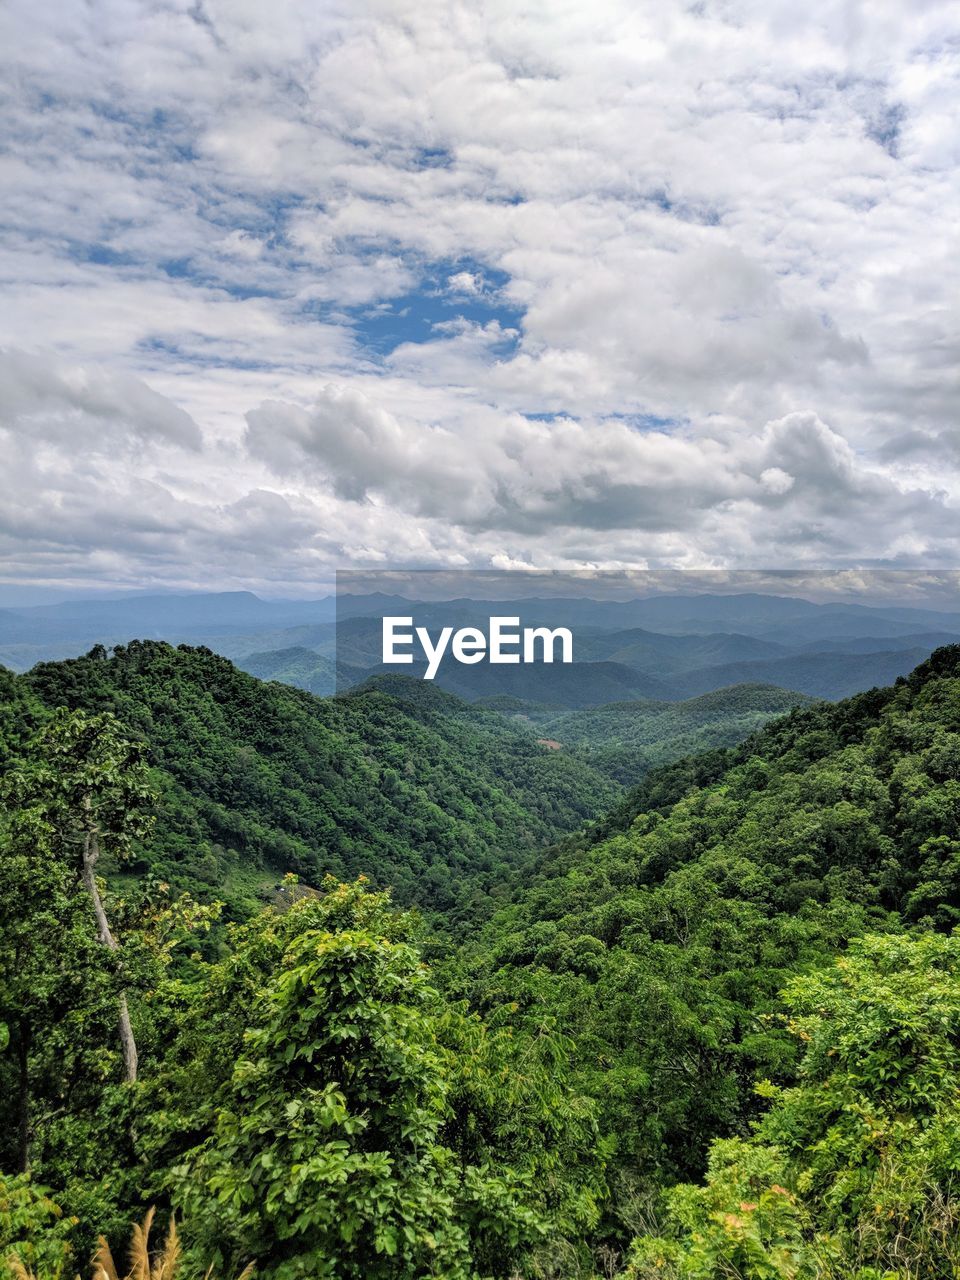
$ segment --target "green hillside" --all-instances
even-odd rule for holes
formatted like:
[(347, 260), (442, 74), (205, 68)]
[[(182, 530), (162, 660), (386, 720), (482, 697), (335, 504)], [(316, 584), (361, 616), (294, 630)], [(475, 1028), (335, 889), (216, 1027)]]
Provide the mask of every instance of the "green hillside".
[(450, 966), (456, 985), (489, 1015), (538, 1020), (547, 1009), (577, 1041), (581, 1087), (601, 1102), (607, 1128), (618, 1135), (620, 1161), (637, 1176), (656, 1179), (698, 1174), (711, 1136), (742, 1131), (759, 1106), (749, 1086), (757, 1076), (789, 1077), (794, 1061), (790, 1039), (779, 1025), (765, 1021), (790, 974), (823, 960), (861, 932), (916, 927), (950, 929), (960, 921), (960, 646), (941, 650), (897, 686), (793, 712), (732, 751), (718, 752), (652, 773), (623, 805), (599, 842), (570, 841), (545, 857), (504, 907)]
[[(548, 742), (554, 750), (573, 755), (615, 782), (631, 787), (657, 766), (718, 747), (740, 743), (774, 717), (813, 701), (804, 695), (769, 686), (740, 686), (722, 689), (681, 704), (645, 699), (607, 704), (574, 712), (555, 706), (503, 696), (492, 697), (473, 704), (474, 708), (498, 712), (518, 727), (529, 727), (538, 739)], [(394, 675), (381, 675), (366, 682), (364, 688), (378, 688), (405, 702), (423, 699), (435, 685)]]
[(284, 649), (254, 653), (235, 660), (235, 664), (241, 669), (261, 680), (274, 680), (304, 689), (319, 696), (330, 696), (336, 691), (337, 677), (337, 665), (334, 660), (320, 655), (302, 646), (295, 646)]
[(160, 642), (135, 642), (108, 656), (101, 649), (82, 659), (39, 665), (20, 680), (45, 706), (114, 712), (128, 732), (145, 742), (161, 795), (157, 825), (133, 869), (158, 875), (182, 887), (232, 894), (292, 870), (317, 885), (326, 873), (348, 880), (363, 873), (375, 884), (391, 884), (398, 900), (444, 910), (482, 894), (532, 850), (595, 816), (617, 796), (617, 786), (577, 758), (545, 750), (530, 733), (432, 688), (418, 702), (400, 701), (377, 688), (325, 701), (286, 685), (260, 682), (206, 649), (174, 648)]
[(678, 703), (642, 700), (609, 704), (572, 713), (537, 716), (538, 733), (561, 743), (604, 773), (629, 786), (652, 768), (684, 756), (738, 743), (762, 727), (770, 719), (811, 701), (807, 696), (770, 685), (743, 685), (727, 687)]

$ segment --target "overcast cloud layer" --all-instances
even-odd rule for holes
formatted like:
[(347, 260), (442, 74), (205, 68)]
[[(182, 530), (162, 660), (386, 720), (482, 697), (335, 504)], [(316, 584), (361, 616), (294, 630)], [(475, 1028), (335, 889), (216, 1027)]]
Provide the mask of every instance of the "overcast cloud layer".
[(0, 579), (55, 584), (254, 587), (274, 594), (313, 593), (336, 566), (955, 566), (960, 564), (960, 182), (960, 18), (955, 4), (707, 0), (696, 4), (553, 0), (535, 4), (308, 0), (7, 1), (0, 19), (3, 113), (0, 369)]

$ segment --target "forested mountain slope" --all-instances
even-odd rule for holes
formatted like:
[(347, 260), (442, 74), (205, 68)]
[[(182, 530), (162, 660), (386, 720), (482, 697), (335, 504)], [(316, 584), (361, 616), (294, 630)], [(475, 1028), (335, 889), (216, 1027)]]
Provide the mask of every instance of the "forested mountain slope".
[(729, 684), (748, 682), (769, 683), (796, 690), (817, 698), (840, 699), (872, 685), (885, 685), (908, 673), (930, 653), (927, 647), (900, 648), (891, 646), (888, 650), (863, 653), (816, 652), (792, 655), (786, 658), (726, 663), (687, 672), (676, 676), (671, 682), (671, 695), (677, 698), (690, 698)]
[(794, 1049), (781, 1024), (766, 1018), (791, 972), (823, 961), (858, 933), (920, 926), (949, 930), (960, 920), (960, 646), (941, 649), (896, 686), (795, 712), (775, 722), (740, 747), (679, 763), (647, 777), (597, 844), (572, 840), (548, 855), (462, 954), (445, 962), (452, 983), (489, 1015), (534, 1024), (548, 1014), (577, 1039), (579, 1083), (602, 1104), (607, 1130), (618, 1135), (622, 1168), (655, 1181), (699, 1172), (710, 1137), (743, 1130), (758, 1104), (750, 1086), (757, 1076), (789, 1077)]
[(162, 795), (156, 827), (131, 869), (137, 874), (149, 873), (194, 892), (218, 893), (241, 915), (253, 905), (253, 894), (290, 869), (317, 884), (325, 873), (392, 885), (399, 900), (449, 912), (456, 904), (473, 914), (490, 906), (481, 899), (542, 847), (614, 806), (622, 783), (632, 782), (655, 763), (706, 743), (738, 741), (771, 715), (799, 699), (782, 691), (724, 691), (685, 707), (653, 704), (659, 715), (642, 733), (629, 709), (619, 709), (647, 745), (599, 745), (610, 726), (599, 711), (591, 733), (574, 734), (569, 750), (550, 751), (536, 741), (551, 734), (463, 702), (429, 683), (386, 674), (340, 699), (322, 699), (280, 683), (263, 684), (209, 651), (146, 641), (119, 647), (111, 658), (100, 646), (83, 658), (39, 665), (22, 677), (6, 676), (6, 699), (30, 697), (49, 708), (113, 710), (129, 731), (146, 742)]
[(302, 646), (294, 646), (285, 649), (251, 654), (234, 661), (236, 666), (261, 680), (275, 680), (301, 688), (320, 696), (326, 696), (335, 692), (337, 681), (337, 665), (333, 659), (322, 656)]
[(118, 649), (111, 658), (101, 648), (80, 659), (40, 665), (16, 680), (46, 706), (114, 712), (126, 730), (146, 743), (161, 795), (156, 826), (134, 867), (190, 889), (238, 896), (256, 880), (294, 871), (317, 884), (327, 872), (347, 880), (364, 873), (375, 884), (392, 884), (398, 899), (447, 910), (496, 882), (519, 857), (596, 815), (616, 797), (617, 787), (579, 759), (542, 748), (531, 733), (432, 688), (415, 706), (375, 689), (327, 701), (286, 685), (262, 683), (207, 650), (139, 642)]
[[(717, 747), (737, 745), (772, 719), (812, 700), (805, 695), (771, 686), (744, 685), (727, 687), (680, 704), (644, 698), (573, 711), (512, 697), (493, 697), (471, 705), (499, 712), (516, 726), (531, 725), (538, 739), (549, 742), (554, 749), (572, 753), (624, 786), (634, 785), (654, 767)], [(364, 687), (378, 688), (405, 702), (420, 700), (437, 686), (395, 675), (374, 676)]]
[(647, 700), (614, 703), (573, 712), (537, 717), (538, 732), (581, 754), (587, 761), (626, 785), (634, 783), (652, 768), (678, 758), (741, 742), (772, 718), (811, 701), (806, 695), (770, 685), (743, 684), (723, 688), (679, 703)]

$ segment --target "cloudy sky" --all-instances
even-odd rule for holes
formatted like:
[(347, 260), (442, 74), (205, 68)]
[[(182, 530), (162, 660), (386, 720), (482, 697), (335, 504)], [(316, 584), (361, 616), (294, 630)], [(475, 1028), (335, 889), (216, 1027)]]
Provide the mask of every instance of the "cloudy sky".
[(954, 3), (817, 0), (648, 0), (430, 0), (7, 0), (0, 21), (2, 80), (0, 396), (0, 580), (54, 587), (247, 587), (273, 595), (314, 594), (340, 566), (579, 567), (957, 566), (960, 562), (960, 16)]

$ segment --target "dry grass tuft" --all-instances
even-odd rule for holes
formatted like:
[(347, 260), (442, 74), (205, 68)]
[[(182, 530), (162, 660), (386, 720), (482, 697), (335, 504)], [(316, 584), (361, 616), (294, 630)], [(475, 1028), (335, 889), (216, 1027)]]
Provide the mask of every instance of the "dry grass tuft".
[[(149, 1240), (156, 1210), (150, 1208), (141, 1224), (133, 1224), (129, 1254), (129, 1270), (123, 1280), (189, 1280), (178, 1273), (182, 1250), (175, 1220), (171, 1218), (163, 1248), (151, 1258)], [(93, 1268), (91, 1280), (121, 1280), (108, 1242), (101, 1236), (92, 1262)], [(46, 1277), (38, 1277), (14, 1254), (6, 1260), (14, 1280), (46, 1280)], [(256, 1267), (251, 1262), (236, 1280), (250, 1280)], [(203, 1276), (203, 1280), (214, 1280), (214, 1269), (212, 1265)]]

